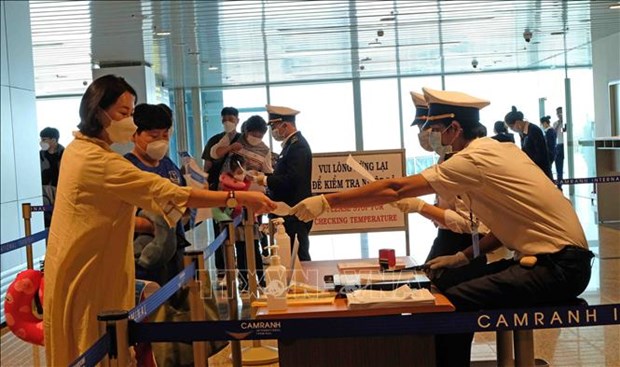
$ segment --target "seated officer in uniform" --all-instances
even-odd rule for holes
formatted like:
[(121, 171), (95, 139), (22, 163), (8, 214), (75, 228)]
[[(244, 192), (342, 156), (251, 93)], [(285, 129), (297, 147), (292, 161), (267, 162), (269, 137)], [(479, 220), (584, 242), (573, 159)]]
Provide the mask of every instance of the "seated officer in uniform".
[[(590, 280), (592, 254), (589, 250), (582, 227), (571, 204), (526, 154), (514, 144), (502, 144), (490, 138), (476, 138), (476, 131), (479, 127), (479, 109), (490, 103), (459, 92), (438, 91), (424, 88), (424, 93), (429, 106), (429, 117), (425, 125), (432, 128), (431, 135), (456, 153), (449, 159), (414, 176), (376, 181), (360, 188), (307, 198), (292, 209), (292, 213), (304, 220), (312, 220), (331, 208), (353, 207), (384, 204), (405, 198), (436, 193), (443, 197), (460, 196), (471, 212), (487, 225), (491, 232), (480, 241), (481, 255), (502, 245), (516, 252), (514, 258), (487, 264), (483, 274), (471, 273), (461, 281), (443, 292), (459, 311), (473, 311), (482, 309), (512, 307), (525, 307), (541, 303), (560, 302), (574, 298), (584, 291)], [(472, 333), (436, 336), (437, 365), (444, 366), (469, 366)], [(470, 247), (453, 255), (440, 256), (426, 263), (432, 269), (469, 266), (474, 256)]]
[[(269, 114), (268, 124), (271, 128), (271, 133), (274, 139), (282, 143), (282, 149), (272, 174), (259, 173), (255, 181), (260, 185), (266, 186), (268, 196), (275, 201), (282, 201), (292, 207), (311, 195), (312, 159), (312, 153), (308, 143), (296, 126), (295, 117), (299, 112), (291, 108), (267, 105), (266, 108)], [(312, 221), (305, 222), (301, 221), (294, 216), (286, 216), (284, 225), (292, 245), (297, 237), (299, 244), (298, 254), (300, 261), (310, 261), (309, 244), (309, 233), (312, 227)]]

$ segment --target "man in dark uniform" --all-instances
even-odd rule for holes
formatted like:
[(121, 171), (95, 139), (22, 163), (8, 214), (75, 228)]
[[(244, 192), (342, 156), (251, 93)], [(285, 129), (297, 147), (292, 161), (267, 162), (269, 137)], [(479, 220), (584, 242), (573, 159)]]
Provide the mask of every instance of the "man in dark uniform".
[[(267, 105), (266, 108), (269, 114), (269, 119), (268, 123), (271, 128), (271, 134), (276, 141), (282, 142), (283, 148), (274, 170), (273, 174), (268, 175), (260, 174), (257, 178), (257, 183), (267, 187), (267, 194), (273, 201), (282, 201), (292, 207), (304, 199), (311, 196), (312, 154), (309, 144), (296, 127), (295, 116), (300, 112), (290, 108)], [(298, 254), (300, 261), (311, 261), (308, 235), (312, 227), (312, 222), (304, 222), (293, 216), (286, 216), (284, 225), (293, 245), (296, 237), (299, 243)]]
[[(202, 153), (202, 158), (204, 161), (204, 171), (208, 173), (208, 182), (210, 190), (218, 190), (219, 180), (220, 173), (228, 152), (233, 151), (238, 151), (242, 147), (237, 141), (241, 135), (236, 131), (236, 127), (239, 121), (237, 108), (231, 107), (224, 107), (221, 111), (221, 121), (224, 128), (224, 131), (213, 136), (209, 139)], [(218, 288), (223, 288), (224, 283), (223, 276), (224, 278), (225, 265), (223, 251), (223, 247), (221, 246), (216, 250), (215, 257), (216, 268), (218, 269)], [(229, 139), (228, 151), (224, 152), (221, 157), (215, 158), (211, 153), (214, 147), (224, 139)], [(219, 226), (214, 220), (213, 224), (215, 237), (219, 236), (220, 230)]]

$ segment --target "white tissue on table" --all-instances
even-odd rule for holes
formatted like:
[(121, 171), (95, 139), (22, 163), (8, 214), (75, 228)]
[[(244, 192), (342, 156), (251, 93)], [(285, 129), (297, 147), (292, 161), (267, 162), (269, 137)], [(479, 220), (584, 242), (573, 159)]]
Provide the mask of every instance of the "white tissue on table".
[(420, 289), (411, 289), (406, 285), (404, 285), (392, 291), (359, 289), (347, 294), (347, 299), (349, 304), (368, 304), (379, 303), (383, 304), (388, 303), (420, 303), (425, 304), (434, 302), (435, 298), (429, 290), (424, 288)]

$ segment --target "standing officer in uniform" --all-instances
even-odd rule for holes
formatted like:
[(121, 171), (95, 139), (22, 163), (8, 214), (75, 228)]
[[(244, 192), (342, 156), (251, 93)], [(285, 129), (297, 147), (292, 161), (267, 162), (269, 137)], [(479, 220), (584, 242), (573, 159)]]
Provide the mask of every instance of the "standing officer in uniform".
[(562, 189), (561, 181), (563, 178), (564, 152), (564, 133), (566, 132), (566, 128), (563, 122), (563, 109), (561, 106), (556, 108), (556, 115), (558, 119), (553, 123), (552, 128), (555, 130), (557, 138), (557, 143), (555, 149), (555, 153), (554, 160), (556, 168), (557, 188)]
[[(384, 204), (405, 198), (430, 194), (434, 192), (443, 197), (460, 196), (471, 212), (482, 220), (491, 231), (480, 242), (480, 254), (504, 245), (515, 252), (515, 258), (487, 264), (482, 275), (464, 272), (460, 282), (442, 292), (453, 303), (458, 311), (475, 311), (483, 309), (510, 307), (518, 308), (543, 303), (568, 301), (584, 291), (590, 280), (592, 252), (588, 250), (588, 245), (581, 225), (571, 204), (527, 155), (514, 144), (504, 144), (490, 138), (477, 138), (476, 131), (479, 127), (479, 109), (490, 103), (462, 93), (432, 90), (424, 88), (425, 96), (429, 106), (429, 117), (425, 125), (432, 128), (431, 136), (456, 153), (451, 158), (416, 175), (376, 181), (360, 188), (307, 198), (290, 211), (303, 220), (312, 220), (331, 208), (355, 207)], [(436, 355), (439, 366), (469, 366), (473, 333), (436, 335)], [(474, 248), (470, 247), (453, 255), (437, 257), (426, 264), (432, 269), (467, 267), (474, 257)]]
[[(312, 154), (309, 144), (296, 127), (295, 116), (300, 112), (287, 107), (267, 105), (266, 108), (269, 114), (268, 124), (271, 128), (271, 133), (274, 139), (282, 143), (282, 150), (274, 170), (273, 174), (267, 175), (260, 173), (255, 181), (260, 185), (266, 186), (268, 195), (273, 201), (282, 201), (292, 207), (304, 199), (311, 196), (312, 158)], [(298, 254), (300, 261), (311, 261), (308, 235), (312, 227), (312, 220), (306, 223), (293, 216), (286, 216), (284, 225), (293, 245), (296, 237), (299, 243)]]

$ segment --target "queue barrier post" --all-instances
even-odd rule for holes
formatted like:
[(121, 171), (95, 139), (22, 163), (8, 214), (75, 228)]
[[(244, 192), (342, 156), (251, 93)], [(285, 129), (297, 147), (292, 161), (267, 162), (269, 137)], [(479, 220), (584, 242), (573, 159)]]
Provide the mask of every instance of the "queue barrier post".
[[(194, 263), (196, 270), (192, 279), (188, 283), (189, 293), (190, 316), (192, 321), (206, 321), (206, 316), (201, 295), (201, 285), (206, 280), (201, 278), (201, 273), (204, 278), (204, 272), (205, 270), (203, 252), (199, 250), (193, 250), (191, 251), (186, 251), (184, 258), (184, 266), (186, 267)], [(193, 347), (194, 366), (199, 367), (208, 367), (208, 359), (206, 342), (195, 341), (192, 343)]]
[[(239, 320), (237, 288), (237, 281), (235, 251), (235, 226), (233, 221), (226, 221), (227, 233), (228, 235), (225, 242), (225, 251), (226, 279), (227, 287), (228, 309), (229, 320)], [(242, 363), (241, 348), (240, 340), (235, 340), (230, 342), (232, 353), (230, 357), (235, 367), (241, 367)]]
[(520, 367), (535, 366), (536, 364), (534, 355), (533, 336), (533, 330), (529, 329), (529, 330), (524, 329), (522, 330), (515, 330), (514, 333), (515, 361), (515, 367)]
[(496, 334), (497, 365), (499, 367), (513, 367), (513, 334), (512, 330), (505, 330), (503, 331), (497, 331)]
[[(30, 203), (22, 203), (22, 215), (24, 222), (25, 236), (31, 236), (31, 216), (32, 212)], [(33, 259), (33, 255), (32, 244), (26, 245), (27, 269), (34, 269)]]
[[(256, 257), (256, 251), (254, 231), (255, 225), (254, 211), (250, 208), (245, 208), (243, 220), (244, 232), (246, 255), (247, 273), (250, 295), (249, 299), (251, 319), (256, 319), (257, 308), (252, 306), (258, 295), (257, 272), (255, 259)], [(253, 340), (251, 347), (244, 348), (242, 352), (242, 359), (243, 365), (260, 365), (276, 363), (279, 357), (277, 348), (262, 345), (260, 340)]]
[[(32, 235), (31, 221), (32, 211), (30, 203), (22, 203), (22, 215), (24, 222), (24, 231), (26, 237)], [(26, 251), (27, 269), (34, 269), (33, 255), (33, 251), (32, 244), (26, 244)], [(39, 347), (33, 344), (32, 346), (33, 360), (33, 366), (37, 367), (41, 365)]]
[(99, 324), (99, 332), (101, 337), (107, 332), (110, 337), (110, 348), (107, 356), (102, 361), (102, 366), (117, 367), (124, 367), (128, 366), (130, 361), (128, 331), (128, 311), (112, 310), (100, 313), (97, 317)]

